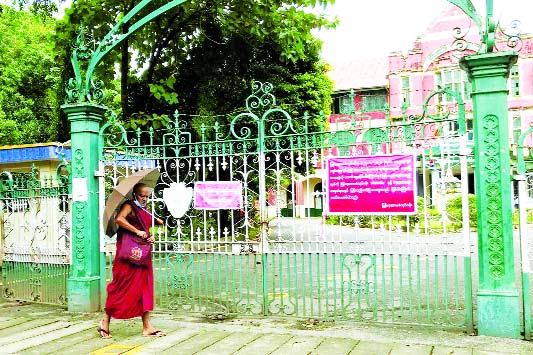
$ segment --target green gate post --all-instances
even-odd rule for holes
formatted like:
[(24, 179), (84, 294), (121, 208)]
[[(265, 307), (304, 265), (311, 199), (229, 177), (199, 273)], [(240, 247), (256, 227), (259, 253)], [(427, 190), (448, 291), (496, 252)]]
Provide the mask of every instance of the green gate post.
[(105, 106), (87, 103), (81, 103), (61, 106), (71, 124), (72, 178), (72, 192), (73, 196), (72, 209), (72, 262), (67, 286), (68, 302), (68, 310), (74, 312), (94, 312), (100, 310), (100, 254), (99, 191), (98, 180), (94, 173), (98, 170), (98, 144), (100, 124), (107, 109)]
[(511, 182), (512, 178), (508, 128), (507, 83), (510, 67), (517, 61), (517, 54), (513, 52), (474, 54), (461, 59), (461, 67), (468, 72), (472, 85), (472, 95), (474, 118), (476, 192), (477, 203), (479, 268), (479, 288), (477, 294), (477, 317), (479, 334), (485, 335), (516, 338), (520, 338), (520, 305), (518, 293), (515, 283), (515, 269), (513, 251), (512, 204)]
[[(80, 312), (99, 311), (101, 288), (100, 266), (101, 258), (99, 243), (100, 239), (99, 208), (99, 184), (94, 172), (98, 171), (99, 155), (99, 137), (100, 125), (107, 108), (99, 104), (104, 100), (103, 81), (93, 78), (96, 67), (105, 56), (123, 41), (146, 24), (171, 9), (179, 6), (188, 0), (170, 0), (135, 22), (131, 20), (148, 6), (152, 4), (153, 0), (143, 0), (120, 19), (100, 42), (97, 47), (93, 48), (89, 29), (81, 24), (73, 48), (71, 58), (74, 75), (67, 83), (67, 104), (62, 106), (71, 124), (72, 176), (73, 197), (72, 216), (72, 264), (67, 287), (69, 311)], [(88, 61), (84, 76), (79, 64)], [(119, 33), (127, 22), (129, 27), (127, 33)], [(105, 277), (104, 271), (101, 277)], [(105, 285), (104, 279), (101, 285)]]

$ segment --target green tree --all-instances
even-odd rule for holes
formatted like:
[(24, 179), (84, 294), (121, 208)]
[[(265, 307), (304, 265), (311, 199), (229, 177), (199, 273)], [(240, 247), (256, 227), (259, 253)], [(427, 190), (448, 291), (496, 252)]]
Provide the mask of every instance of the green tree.
[(52, 16), (58, 9), (58, 4), (64, 3), (66, 0), (58, 0), (57, 2), (52, 0), (12, 0), (12, 5), (13, 5), (20, 10), (26, 10), (30, 12), (43, 18), (48, 18)]
[[(120, 78), (121, 108), (123, 120), (136, 126), (145, 124), (156, 125), (158, 120), (164, 121), (168, 114), (179, 108), (181, 112), (197, 112), (202, 114), (229, 113), (242, 106), (244, 99), (249, 93), (250, 81), (254, 79), (274, 83), (280, 104), (294, 115), (302, 115), (306, 110), (312, 115), (329, 109), (331, 85), (325, 73), (326, 68), (319, 58), (320, 42), (312, 36), (311, 29), (335, 25), (322, 16), (309, 12), (308, 7), (317, 4), (316, 0), (295, 0), (289, 1), (267, 0), (190, 0), (142, 28), (119, 48), (105, 59), (106, 63), (98, 68), (97, 76), (104, 79), (113, 77), (114, 64), (120, 65)], [(79, 23), (87, 24), (96, 38), (102, 38), (113, 24), (135, 5), (136, 1), (105, 0), (97, 3), (93, 0), (80, 0), (74, 4), (58, 27), (58, 52), (64, 59), (68, 58), (69, 48)], [(154, 1), (143, 15), (161, 5), (163, 1)], [(130, 71), (132, 53), (135, 53), (135, 70)], [(326, 5), (332, 0), (321, 0), (321, 5)], [(122, 32), (129, 28), (125, 25)]]
[(54, 19), (48, 18), (44, 19), (27, 11), (17, 11), (7, 6), (2, 6), (0, 14), (0, 145), (44, 142), (58, 139), (58, 107), (57, 94), (60, 78), (60, 71), (54, 60), (54, 42), (53, 38), (55, 23)]

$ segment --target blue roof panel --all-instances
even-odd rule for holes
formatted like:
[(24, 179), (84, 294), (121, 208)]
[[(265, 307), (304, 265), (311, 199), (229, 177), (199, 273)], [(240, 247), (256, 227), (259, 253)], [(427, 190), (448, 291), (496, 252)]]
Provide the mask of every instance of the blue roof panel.
[(60, 160), (62, 159), (62, 152), (67, 160), (71, 159), (71, 148), (63, 148), (55, 146), (35, 146), (33, 147), (25, 147), (17, 148), (15, 147), (7, 149), (0, 149), (0, 164), (11, 163), (29, 162), (33, 161)]

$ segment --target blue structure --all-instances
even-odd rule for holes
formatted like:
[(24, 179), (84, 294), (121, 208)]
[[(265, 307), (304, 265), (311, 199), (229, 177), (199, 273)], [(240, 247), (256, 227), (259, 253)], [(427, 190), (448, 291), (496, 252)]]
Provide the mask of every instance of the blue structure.
[[(41, 165), (38, 163), (43, 163), (49, 165), (57, 165), (64, 160), (71, 161), (72, 155), (69, 143), (50, 142), (48, 143), (41, 143), (21, 145), (0, 146), (0, 170), (10, 170), (14, 167), (24, 169), (26, 162), (29, 170), (32, 164)], [(116, 155), (116, 162), (118, 166), (129, 166), (133, 162), (137, 162), (137, 160), (132, 160), (128, 159), (124, 156)], [(143, 168), (155, 168), (157, 164), (156, 160), (144, 160)]]
[(65, 147), (64, 144), (56, 142), (49, 143), (5, 146), (0, 146), (0, 164), (32, 162), (41, 161), (56, 161), (60, 162), (64, 158), (70, 161), (71, 159), (71, 150), (69, 146)]

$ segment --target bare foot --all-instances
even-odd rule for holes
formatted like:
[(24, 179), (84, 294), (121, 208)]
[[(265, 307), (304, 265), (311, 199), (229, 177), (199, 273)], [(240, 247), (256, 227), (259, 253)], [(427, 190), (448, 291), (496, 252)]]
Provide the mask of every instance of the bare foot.
[(168, 335), (164, 332), (160, 330), (157, 330), (153, 328), (149, 330), (143, 329), (143, 336), (148, 337), (160, 337)]

